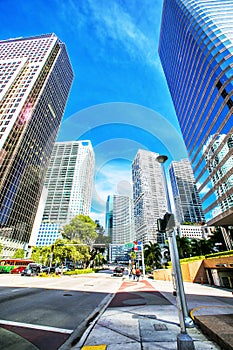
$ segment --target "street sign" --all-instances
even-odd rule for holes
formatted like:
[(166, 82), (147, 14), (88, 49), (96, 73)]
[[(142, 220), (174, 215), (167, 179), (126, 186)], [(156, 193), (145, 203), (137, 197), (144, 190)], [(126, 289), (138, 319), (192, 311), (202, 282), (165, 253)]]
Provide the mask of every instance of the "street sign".
[(129, 243), (125, 244), (125, 247), (129, 248), (133, 248), (134, 246), (134, 244), (132, 243)]

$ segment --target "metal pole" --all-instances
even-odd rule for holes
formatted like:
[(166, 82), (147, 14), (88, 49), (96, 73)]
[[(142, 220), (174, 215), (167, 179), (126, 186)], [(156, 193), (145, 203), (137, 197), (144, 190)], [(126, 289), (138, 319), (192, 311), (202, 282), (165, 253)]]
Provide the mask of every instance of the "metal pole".
[(143, 246), (143, 242), (141, 242), (141, 251), (142, 261), (143, 275), (144, 279), (145, 277), (145, 270), (144, 255)]
[[(178, 310), (178, 314), (180, 322), (181, 333), (177, 335), (177, 349), (180, 350), (195, 350), (194, 344), (192, 338), (187, 334), (186, 329), (186, 323), (187, 319), (184, 315), (183, 304), (185, 298), (184, 293), (182, 277), (180, 267), (179, 258), (177, 261), (177, 256), (176, 251), (178, 252), (176, 243), (176, 241), (174, 245), (174, 231), (170, 231), (168, 234), (169, 243), (172, 265), (172, 266), (175, 278), (176, 290), (177, 293), (176, 298), (177, 306)], [(191, 319), (192, 323), (194, 322)]]
[(176, 239), (175, 234), (174, 230), (171, 234), (172, 238), (171, 237), (174, 256), (176, 268), (177, 279), (177, 283), (179, 288), (179, 292), (182, 310), (183, 311), (184, 321), (187, 328), (191, 328), (194, 327), (194, 324), (192, 319), (188, 314), (187, 304), (185, 295), (183, 282), (182, 273), (180, 265), (179, 257)]
[[(186, 329), (186, 320), (187, 322), (187, 326), (192, 327), (194, 326), (191, 317), (190, 321), (186, 318), (186, 314), (184, 312), (183, 307), (187, 311), (187, 306), (184, 292), (183, 283), (178, 252), (175, 235), (174, 234), (174, 226), (173, 222), (172, 225), (166, 230), (168, 234), (170, 251), (172, 263), (172, 267), (174, 272), (177, 296), (176, 297), (177, 304), (179, 317), (180, 321), (181, 333), (177, 337), (177, 346), (178, 350), (194, 350), (194, 344), (192, 338), (187, 334)], [(160, 155), (157, 157), (157, 161), (162, 164), (163, 172), (165, 183), (168, 210), (172, 213), (167, 182), (165, 169), (164, 168), (164, 164), (168, 158), (166, 155)], [(174, 215), (171, 213), (171, 219), (175, 220), (174, 219)]]

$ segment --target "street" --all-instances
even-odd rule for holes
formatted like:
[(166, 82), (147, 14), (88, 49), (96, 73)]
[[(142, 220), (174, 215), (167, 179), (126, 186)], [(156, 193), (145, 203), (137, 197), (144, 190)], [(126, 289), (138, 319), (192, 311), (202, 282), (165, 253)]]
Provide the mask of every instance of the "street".
[[(0, 275), (0, 323), (2, 331), (5, 332), (1, 339), (0, 348), (9, 350), (11, 343), (15, 341), (13, 335), (18, 334), (31, 343), (25, 345), (25, 349), (38, 349), (43, 350), (52, 349), (56, 349), (68, 339), (75, 329), (77, 336), (83, 332), (88, 324), (89, 319), (95, 317), (95, 315), (108, 299), (108, 297), (118, 289), (122, 279), (112, 278), (111, 275), (107, 274), (96, 274), (72, 276), (50, 277), (23, 277), (19, 275)], [(14, 344), (13, 350), (23, 350), (22, 345)]]
[[(73, 276), (49, 277), (23, 277), (19, 275), (0, 275), (0, 350), (55, 350), (60, 348), (69, 349), (76, 344), (90, 325), (92, 320), (100, 313), (104, 306), (108, 303), (108, 310), (124, 307), (142, 307), (143, 315), (147, 307), (149, 315), (154, 314), (158, 316), (158, 308), (163, 307), (163, 315), (169, 314), (169, 319), (178, 325), (178, 314), (176, 310), (172, 314), (168, 313), (176, 304), (176, 298), (172, 295), (173, 288), (170, 282), (150, 280), (150, 284), (156, 289), (152, 290), (147, 282), (136, 282), (125, 280), (122, 284), (122, 278), (112, 277), (110, 271), (104, 273)], [(193, 309), (193, 314), (212, 315), (216, 313), (219, 317), (225, 314), (232, 314), (233, 306), (233, 297), (231, 291), (192, 283), (184, 283), (188, 307), (189, 311)], [(118, 292), (113, 299), (111, 298)], [(128, 321), (124, 325), (128, 324)]]

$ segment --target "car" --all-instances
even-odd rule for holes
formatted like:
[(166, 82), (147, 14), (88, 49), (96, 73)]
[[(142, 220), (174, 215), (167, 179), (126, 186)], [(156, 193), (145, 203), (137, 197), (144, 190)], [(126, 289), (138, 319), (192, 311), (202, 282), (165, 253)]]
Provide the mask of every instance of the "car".
[(13, 274), (21, 274), (23, 270), (24, 271), (25, 270), (25, 266), (19, 266), (19, 267), (12, 269), (10, 273)]
[(21, 276), (33, 276), (38, 275), (41, 271), (41, 265), (39, 264), (34, 263), (30, 263), (25, 270), (22, 271)]
[(124, 271), (124, 267), (118, 266), (113, 270), (113, 272), (112, 276), (121, 277), (123, 276)]
[(40, 268), (40, 272), (44, 273), (48, 273), (47, 274), (50, 272), (50, 268), (47, 266), (42, 265)]
[(59, 274), (69, 271), (68, 267), (66, 266), (59, 266), (55, 268), (55, 273), (58, 274)]

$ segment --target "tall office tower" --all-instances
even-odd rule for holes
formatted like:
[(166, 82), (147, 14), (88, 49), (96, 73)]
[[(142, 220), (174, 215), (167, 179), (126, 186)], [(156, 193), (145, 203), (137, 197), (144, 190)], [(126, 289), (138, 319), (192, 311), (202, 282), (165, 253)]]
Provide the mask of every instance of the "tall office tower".
[(44, 182), (44, 178), (60, 124), (73, 79), (73, 72), (65, 46), (54, 33), (35, 37), (12, 39), (0, 41), (0, 241), (3, 246), (3, 255), (12, 255), (14, 250), (18, 248), (26, 249), (30, 236)]
[(166, 192), (166, 180), (164, 177), (162, 166), (159, 162), (158, 159), (159, 154), (152, 152), (140, 149), (137, 153), (132, 165), (133, 194), (134, 206), (134, 212), (136, 236), (137, 240), (144, 243), (153, 242), (163, 243), (163, 236), (158, 233), (157, 226), (157, 219), (162, 218), (168, 210), (168, 204)]
[(233, 180), (232, 165), (233, 132), (232, 123), (233, 101), (233, 10), (233, 0), (165, 0), (163, 10), (160, 38), (159, 53), (185, 142), (192, 165), (202, 204), (203, 209), (208, 225), (222, 226), (230, 232), (229, 226), (233, 226)]
[(131, 198), (127, 196), (119, 195), (109, 195), (107, 199), (106, 206), (106, 231), (108, 235), (111, 239), (111, 244), (119, 244), (132, 243), (135, 239), (134, 219), (133, 214), (133, 202)]
[(175, 206), (176, 216), (177, 221), (181, 224), (185, 222), (190, 222), (197, 223), (204, 222), (205, 220), (200, 199), (190, 162), (188, 159), (184, 159), (180, 161), (173, 161), (169, 168), (169, 173), (170, 177), (173, 196)]
[(61, 226), (67, 224), (77, 215), (90, 215), (91, 202), (94, 176), (94, 167), (95, 163), (94, 156), (94, 152), (90, 140), (79, 141), (56, 142), (53, 149), (52, 154), (44, 184), (47, 189), (47, 197), (39, 232), (37, 238), (36, 245), (48, 245), (54, 242), (58, 236), (58, 232)]

